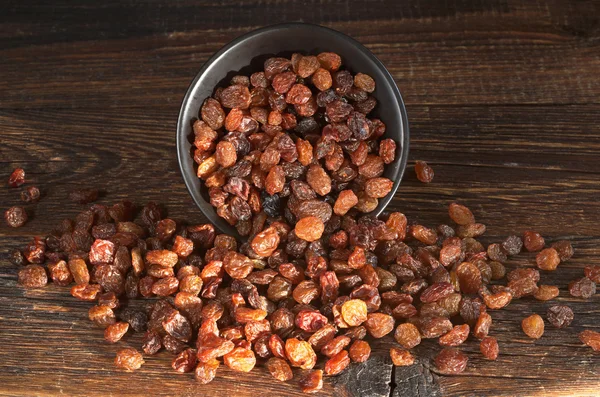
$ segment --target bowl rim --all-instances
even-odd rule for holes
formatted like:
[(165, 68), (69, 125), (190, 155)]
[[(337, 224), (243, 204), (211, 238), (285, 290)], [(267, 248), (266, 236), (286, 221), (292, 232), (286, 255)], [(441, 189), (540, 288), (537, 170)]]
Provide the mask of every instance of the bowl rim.
[(225, 44), (219, 50), (206, 60), (196, 75), (190, 83), (181, 104), (176, 127), (176, 143), (178, 163), (181, 174), (189, 194), (204, 216), (220, 231), (226, 233), (234, 232), (234, 237), (244, 240), (248, 239), (240, 236), (233, 226), (229, 226), (229, 230), (222, 230), (217, 221), (213, 217), (218, 217), (217, 212), (207, 214), (203, 207), (210, 204), (203, 199), (199, 200), (191, 181), (184, 168), (184, 162), (189, 161), (189, 152), (184, 146), (187, 139), (184, 135), (184, 124), (189, 121), (184, 119), (187, 105), (198, 82), (209, 67), (233, 47), (252, 37), (271, 31), (275, 31), (293, 28), (307, 27), (312, 29), (325, 31), (329, 34), (337, 36), (349, 42), (359, 51), (368, 57), (379, 68), (398, 103), (400, 115), (402, 132), (401, 150), (396, 152), (396, 156), (401, 155), (393, 187), (389, 194), (379, 201), (377, 208), (368, 214), (376, 216), (381, 215), (395, 196), (406, 169), (408, 158), (410, 136), (408, 118), (404, 101), (397, 85), (392, 75), (382, 62), (366, 47), (355, 39), (343, 33), (331, 28), (311, 23), (297, 22), (288, 22), (269, 25), (253, 30), (239, 36)]

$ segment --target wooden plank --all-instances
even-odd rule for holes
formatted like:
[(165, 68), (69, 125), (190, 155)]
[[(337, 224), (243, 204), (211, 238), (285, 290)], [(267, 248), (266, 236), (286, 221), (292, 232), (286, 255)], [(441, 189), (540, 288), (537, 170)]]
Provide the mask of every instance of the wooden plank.
[[(179, 104), (189, 83), (204, 61), (228, 41), (256, 27), (278, 21), (300, 20), (317, 22), (348, 33), (369, 47), (384, 63), (394, 76), (408, 104), (573, 104), (598, 103), (600, 84), (596, 70), (600, 69), (599, 32), (592, 17), (600, 12), (597, 1), (583, 2), (571, 7), (558, 0), (547, 4), (493, 1), (470, 5), (466, 2), (435, 1), (432, 5), (419, 4), (415, 7), (396, 2), (383, 6), (346, 7), (345, 3), (333, 2), (314, 7), (272, 2), (252, 20), (231, 1), (200, 8), (185, 2), (173, 6), (141, 5), (137, 3), (90, 5), (78, 8), (65, 5), (39, 5), (32, 8), (8, 7), (3, 20), (11, 23), (0, 24), (0, 91), (4, 92), (0, 107), (70, 107), (111, 107)], [(250, 9), (259, 5), (251, 0), (241, 9)], [(230, 15), (230, 20), (224, 22), (222, 15)], [(321, 15), (314, 15), (316, 7)]]

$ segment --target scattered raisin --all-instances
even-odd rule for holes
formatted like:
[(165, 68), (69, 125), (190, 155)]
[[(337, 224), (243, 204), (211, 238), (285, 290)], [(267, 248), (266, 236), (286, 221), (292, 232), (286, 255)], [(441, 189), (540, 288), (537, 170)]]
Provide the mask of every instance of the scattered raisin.
[(16, 228), (23, 226), (27, 221), (28, 217), (27, 213), (23, 207), (18, 206), (14, 206), (5, 211), (4, 217), (7, 225), (11, 227)]
[(462, 373), (466, 368), (468, 361), (468, 357), (464, 353), (459, 350), (455, 348), (445, 348), (434, 358), (435, 365), (440, 372), (445, 374), (454, 375)]
[(544, 323), (542, 317), (536, 314), (534, 314), (524, 319), (523, 318), (521, 325), (524, 333), (529, 337), (533, 339), (540, 339), (544, 332)]
[(487, 336), (481, 340), (480, 345), (480, 350), (482, 354), (486, 359), (491, 360), (496, 360), (498, 356), (499, 352), (499, 348), (497, 340), (495, 337)]
[(115, 365), (119, 368), (129, 372), (136, 370), (140, 368), (144, 362), (142, 355), (136, 350), (132, 348), (126, 348), (118, 351), (115, 358)]

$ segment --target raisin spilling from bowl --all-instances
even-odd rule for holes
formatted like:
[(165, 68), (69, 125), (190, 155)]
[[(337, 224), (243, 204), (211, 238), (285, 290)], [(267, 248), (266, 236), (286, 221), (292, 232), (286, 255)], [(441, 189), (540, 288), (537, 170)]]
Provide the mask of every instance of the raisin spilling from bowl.
[[(22, 251), (16, 250), (9, 257), (18, 270), (18, 283), (26, 288), (43, 288), (48, 282), (69, 287), (72, 297), (90, 303), (88, 318), (99, 328), (106, 343), (123, 343), (131, 333), (142, 333), (140, 349), (122, 348), (116, 353), (115, 365), (126, 372), (140, 369), (146, 357), (164, 352), (174, 355), (170, 366), (179, 373), (191, 373), (201, 385), (213, 381), (222, 364), (235, 371), (248, 372), (260, 365), (277, 380), (290, 381), (302, 370), (299, 383), (304, 392), (316, 392), (323, 387), (323, 376), (333, 377), (370, 358), (372, 342), (381, 338), (392, 338), (398, 343), (388, 350), (394, 366), (411, 366), (423, 360), (410, 351), (427, 339), (436, 339), (440, 352), (432, 359), (438, 374), (453, 375), (468, 371), (469, 357), (476, 354), (488, 360), (497, 360), (501, 345), (494, 335), (493, 313), (518, 299), (552, 300), (558, 296), (558, 287), (540, 284), (544, 272), (557, 270), (555, 266), (532, 266), (543, 262), (533, 257), (531, 266), (506, 270), (507, 257), (517, 255), (524, 245), (517, 235), (485, 247), (473, 237), (486, 231), (467, 206), (451, 203), (447, 213), (456, 226), (440, 225), (436, 228), (410, 223), (401, 212), (386, 214), (379, 219), (369, 215), (358, 216), (345, 203), (326, 208), (306, 181), (295, 180), (290, 184), (295, 195), (304, 199), (298, 210), (305, 214), (294, 226), (263, 213), (258, 223), (252, 223), (252, 238), (242, 245), (231, 236), (217, 233), (211, 224), (184, 226), (164, 216), (159, 206), (151, 202), (139, 210), (128, 200), (109, 207), (96, 203), (72, 219), (61, 222), (47, 238), (35, 237)], [(600, 270), (587, 266), (584, 277), (569, 284), (570, 295), (586, 299), (593, 294)], [(555, 304), (546, 309), (546, 321), (556, 328), (568, 328), (575, 318), (572, 308)], [(544, 336), (545, 321), (538, 313), (521, 320), (522, 332), (534, 341)], [(600, 349), (598, 333), (587, 329), (579, 335), (581, 342), (595, 350)], [(563, 241), (553, 244), (562, 264), (574, 254), (570, 243)], [(460, 348), (469, 338), (478, 342), (480, 353), (467, 354)], [(153, 299), (144, 311), (129, 306), (133, 299)], [(536, 232), (527, 232), (525, 245), (540, 240)], [(544, 252), (545, 244), (535, 250)]]
[[(275, 57), (265, 61), (263, 70), (248, 76), (235, 76), (226, 88), (217, 88), (213, 97), (205, 100), (193, 125), (195, 150), (193, 156), (198, 166), (197, 175), (205, 183), (209, 200), (219, 216), (236, 228), (240, 235), (249, 236), (262, 229), (265, 217), (282, 219), (290, 226), (310, 216), (310, 231), (306, 227), (308, 220), (296, 231), (297, 238), (310, 242), (320, 238), (320, 231), (330, 219), (332, 211), (341, 217), (352, 209), (365, 213), (376, 209), (379, 200), (392, 192), (394, 182), (383, 176), (385, 167), (396, 159), (397, 142), (385, 137), (386, 125), (380, 120), (368, 116), (378, 103), (372, 95), (376, 88), (374, 79), (363, 73), (352, 74), (342, 68), (342, 59), (335, 53), (322, 53), (316, 56), (294, 55), (289, 59)], [(313, 225), (314, 217), (321, 221)]]

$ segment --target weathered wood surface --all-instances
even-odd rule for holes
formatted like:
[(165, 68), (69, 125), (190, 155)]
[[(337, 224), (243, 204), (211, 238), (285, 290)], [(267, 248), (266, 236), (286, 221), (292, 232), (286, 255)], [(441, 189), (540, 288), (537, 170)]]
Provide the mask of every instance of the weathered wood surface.
[[(600, 161), (600, 4), (596, 1), (423, 1), (415, 2), (287, 1), (227, 0), (218, 2), (164, 1), (47, 2), (5, 1), (0, 6), (0, 172), (5, 179), (15, 166), (22, 166), (44, 195), (40, 203), (29, 207), (35, 216), (23, 229), (0, 229), (0, 396), (60, 395), (115, 395), (202, 396), (299, 395), (296, 379), (289, 385), (274, 381), (263, 368), (244, 376), (223, 368), (210, 386), (198, 386), (190, 375), (176, 375), (169, 367), (171, 357), (166, 352), (148, 360), (141, 371), (128, 375), (114, 370), (112, 360), (119, 345), (103, 344), (102, 332), (87, 321), (88, 304), (73, 300), (66, 289), (50, 285), (42, 290), (25, 291), (16, 286), (16, 269), (6, 261), (5, 253), (26, 243), (30, 236), (47, 233), (59, 221), (81, 209), (67, 201), (68, 192), (79, 186), (100, 186), (106, 193), (100, 202), (109, 203), (126, 197), (140, 203), (152, 200), (165, 203), (172, 218), (203, 221), (183, 185), (175, 158), (175, 124), (182, 95), (201, 64), (226, 42), (254, 28), (280, 21), (316, 22), (348, 33), (369, 47), (391, 70), (406, 100), (411, 128), (411, 160), (424, 159), (434, 167), (437, 176), (429, 186), (417, 182), (411, 165), (392, 205), (413, 220), (432, 225), (447, 221), (446, 205), (454, 199), (467, 204), (488, 228), (484, 242), (498, 241), (504, 236), (531, 228), (553, 239), (571, 238), (577, 254), (554, 274), (543, 274), (543, 282), (561, 287), (559, 302), (570, 304), (576, 314), (572, 327), (558, 331), (548, 326), (543, 339), (533, 342), (520, 333), (519, 320), (534, 312), (544, 314), (550, 304), (524, 299), (494, 314), (493, 334), (499, 338), (501, 353), (497, 363), (481, 360), (475, 340), (463, 345), (471, 358), (467, 372), (457, 377), (438, 376), (430, 361), (438, 349), (434, 341), (426, 341), (415, 350), (420, 364), (410, 368), (392, 368), (386, 351), (393, 342), (389, 337), (375, 343), (372, 361), (326, 383), (322, 395), (422, 396), (503, 395), (597, 395), (600, 387), (600, 356), (580, 344), (575, 334), (585, 328), (600, 330), (599, 296), (586, 301), (570, 298), (565, 286), (589, 264), (600, 264)], [(0, 188), (1, 210), (18, 203), (19, 189)], [(533, 255), (522, 255), (508, 267), (531, 263)], [(133, 335), (123, 342), (139, 346), (139, 336)]]

